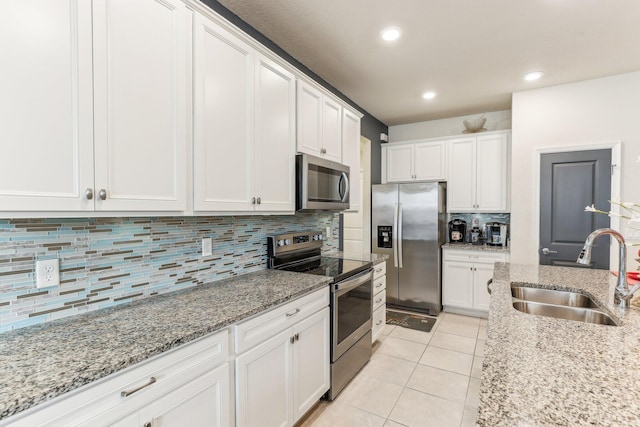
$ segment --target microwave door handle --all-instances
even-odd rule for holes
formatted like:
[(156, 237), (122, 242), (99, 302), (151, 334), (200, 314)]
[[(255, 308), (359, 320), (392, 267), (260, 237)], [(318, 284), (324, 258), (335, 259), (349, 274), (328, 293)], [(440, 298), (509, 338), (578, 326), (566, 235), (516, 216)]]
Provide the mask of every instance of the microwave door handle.
[(392, 241), (394, 261), (394, 267), (398, 268), (398, 212), (399, 204), (395, 202), (394, 207), (394, 216), (392, 234)]
[(402, 245), (403, 239), (403, 210), (402, 205), (400, 202), (398, 205), (398, 235), (397, 239), (398, 243), (398, 260), (399, 268), (403, 268), (403, 249)]
[[(338, 181), (338, 195), (340, 196), (340, 200), (343, 204), (347, 201), (347, 197), (349, 197), (349, 177), (346, 172), (342, 172), (340, 175), (340, 179)], [(344, 182), (344, 194), (342, 194), (342, 185)]]

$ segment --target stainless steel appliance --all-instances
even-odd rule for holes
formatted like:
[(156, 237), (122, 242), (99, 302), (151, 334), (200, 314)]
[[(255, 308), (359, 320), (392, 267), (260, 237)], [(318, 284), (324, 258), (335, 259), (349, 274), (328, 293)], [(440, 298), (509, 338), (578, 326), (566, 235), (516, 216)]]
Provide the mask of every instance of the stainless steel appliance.
[(508, 228), (507, 224), (496, 222), (486, 224), (487, 245), (496, 246), (507, 246)]
[(387, 272), (386, 279), (387, 305), (435, 314), (441, 310), (441, 254), (440, 247), (446, 240), (446, 184), (431, 183), (387, 184), (372, 186), (372, 240), (373, 252), (388, 255), (386, 263)]
[(297, 154), (296, 159), (296, 210), (344, 210), (349, 208), (349, 166), (332, 161), (304, 154)]
[(331, 387), (326, 397), (332, 401), (372, 356), (372, 290), (373, 274), (372, 263), (368, 261), (352, 260), (322, 256), (323, 235), (321, 231), (292, 233), (268, 237), (268, 264), (270, 268), (332, 277), (330, 306), (331, 316)]
[(449, 243), (464, 243), (467, 229), (467, 224), (464, 220), (455, 218), (448, 222), (449, 238)]

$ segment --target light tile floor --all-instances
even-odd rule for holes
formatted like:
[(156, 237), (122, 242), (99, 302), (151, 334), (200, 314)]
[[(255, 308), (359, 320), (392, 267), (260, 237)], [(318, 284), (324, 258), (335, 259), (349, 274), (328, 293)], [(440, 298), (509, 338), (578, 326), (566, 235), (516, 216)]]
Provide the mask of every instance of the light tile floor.
[(372, 359), (333, 402), (321, 401), (311, 413), (300, 423), (299, 427), (359, 427), (432, 426), (443, 427), (450, 426), (463, 427), (475, 425), (487, 321), (483, 319), (441, 312), (431, 333), (387, 325), (380, 340), (374, 344)]

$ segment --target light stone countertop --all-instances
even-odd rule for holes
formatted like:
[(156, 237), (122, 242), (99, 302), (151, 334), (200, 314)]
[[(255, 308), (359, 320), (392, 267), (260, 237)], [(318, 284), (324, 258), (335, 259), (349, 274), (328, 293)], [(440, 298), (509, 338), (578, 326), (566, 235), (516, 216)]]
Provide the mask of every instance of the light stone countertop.
[[(616, 277), (607, 271), (561, 267), (496, 263), (493, 280), (480, 394), (480, 402), (477, 421), (478, 426), (570, 426), (589, 425), (612, 426), (640, 426), (640, 309), (635, 298), (632, 308), (624, 311), (612, 305)], [(510, 286), (513, 281), (531, 286), (570, 290), (584, 293), (592, 297), (604, 310), (622, 325), (608, 326), (552, 318), (523, 313), (513, 308)]]
[(498, 246), (482, 245), (473, 245), (470, 243), (446, 243), (441, 246), (444, 249), (456, 249), (470, 251), (496, 252), (501, 253), (509, 253), (510, 251), (509, 247)]
[(271, 270), (264, 270), (239, 276), (114, 307), (0, 334), (0, 420), (166, 351), (191, 341), (325, 286), (332, 280), (328, 277)]

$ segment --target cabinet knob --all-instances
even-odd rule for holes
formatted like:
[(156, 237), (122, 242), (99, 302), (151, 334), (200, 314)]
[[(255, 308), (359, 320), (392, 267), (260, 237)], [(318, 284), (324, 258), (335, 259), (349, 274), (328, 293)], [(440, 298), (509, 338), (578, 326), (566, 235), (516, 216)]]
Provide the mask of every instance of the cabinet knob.
[(101, 189), (99, 192), (98, 196), (100, 200), (106, 200), (107, 196), (107, 193), (105, 189)]
[(256, 198), (254, 197), (252, 197), (251, 202), (251, 204), (256, 204)]
[(296, 337), (292, 336), (290, 338), (290, 343), (293, 344), (295, 340), (295, 338)]
[(261, 203), (261, 199), (259, 196), (256, 200), (256, 202), (259, 206)]
[(293, 336), (295, 337), (295, 341), (299, 341), (299, 333), (297, 333)]
[(88, 200), (92, 200), (94, 195), (93, 193), (93, 189), (89, 188), (87, 188), (85, 192), (85, 198)]
[(151, 422), (148, 422), (144, 423), (143, 427), (152, 427), (152, 423)]

